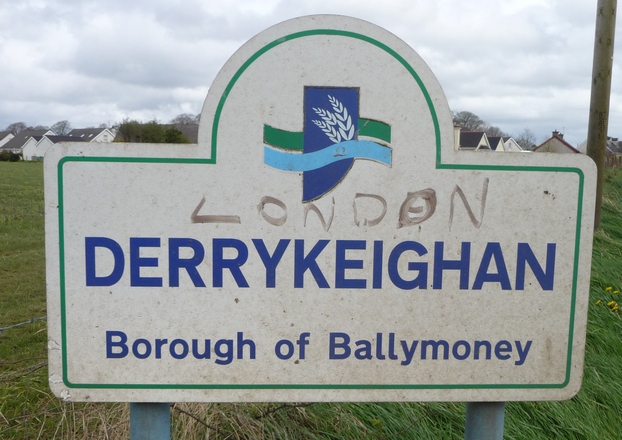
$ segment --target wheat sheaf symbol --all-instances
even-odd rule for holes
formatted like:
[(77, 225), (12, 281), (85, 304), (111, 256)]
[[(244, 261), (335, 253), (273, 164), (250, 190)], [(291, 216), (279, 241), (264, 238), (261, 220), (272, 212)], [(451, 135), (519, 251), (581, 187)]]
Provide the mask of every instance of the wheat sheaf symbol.
[(350, 116), (346, 107), (337, 99), (329, 95), (327, 96), (332, 107), (333, 111), (313, 107), (314, 112), (322, 119), (311, 121), (318, 127), (335, 143), (351, 140), (354, 138), (355, 131), (351, 116)]

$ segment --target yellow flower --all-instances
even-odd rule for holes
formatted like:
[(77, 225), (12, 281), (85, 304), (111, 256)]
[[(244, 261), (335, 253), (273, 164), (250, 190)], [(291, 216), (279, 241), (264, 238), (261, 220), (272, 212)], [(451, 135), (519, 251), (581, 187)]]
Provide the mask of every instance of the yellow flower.
[(611, 308), (612, 311), (617, 311), (619, 307), (618, 304), (615, 304), (614, 307)]
[(617, 294), (615, 295), (619, 294), (619, 290), (615, 290), (614, 292), (613, 290), (613, 294)]
[(610, 286), (605, 289), (608, 293), (609, 292), (612, 291), (612, 287)]
[(595, 302), (595, 305), (600, 305), (602, 302), (602, 300), (599, 300)]
[(611, 301), (607, 303), (607, 306), (612, 307), (615, 303), (616, 305), (615, 301)]

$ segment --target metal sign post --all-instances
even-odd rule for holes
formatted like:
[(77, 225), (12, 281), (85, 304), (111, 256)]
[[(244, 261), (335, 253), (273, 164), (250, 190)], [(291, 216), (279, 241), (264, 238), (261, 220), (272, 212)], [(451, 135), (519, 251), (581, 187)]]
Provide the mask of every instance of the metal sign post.
[(503, 440), (504, 425), (505, 402), (472, 402), (466, 404), (466, 413), (465, 440)]
[(370, 23), (348, 17), (323, 15), (295, 19), (273, 26), (247, 42), (232, 56), (212, 83), (202, 112), (197, 145), (126, 144), (84, 145), (76, 143), (55, 144), (46, 154), (45, 165), (50, 386), (56, 395), (68, 400), (175, 402), (328, 401), (488, 401), (569, 399), (580, 389), (587, 317), (595, 177), (594, 162), (581, 155), (479, 153), (457, 149), (450, 110), (438, 81), (420, 56), (399, 38)]
[(171, 429), (170, 420), (170, 404), (166, 403), (130, 403), (130, 440), (170, 440), (170, 433)]

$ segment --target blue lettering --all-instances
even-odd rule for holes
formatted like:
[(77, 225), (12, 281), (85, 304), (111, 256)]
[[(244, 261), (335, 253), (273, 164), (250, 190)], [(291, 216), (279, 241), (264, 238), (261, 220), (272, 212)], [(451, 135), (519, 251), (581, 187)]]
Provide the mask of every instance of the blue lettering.
[[(240, 240), (234, 239), (213, 239), (213, 287), (223, 287), (223, 270), (228, 269), (231, 273), (239, 287), (249, 287), (248, 283), (245, 278), (240, 268), (247, 261), (248, 255), (248, 249), (245, 243)], [(238, 256), (232, 259), (224, 259), (223, 252), (223, 248), (233, 248), (237, 250)]]
[(521, 341), (517, 340), (515, 342), (517, 349), (518, 354), (519, 356), (519, 360), (515, 361), (515, 365), (519, 366), (524, 364), (524, 363), (529, 352), (530, 348), (532, 344), (532, 341), (530, 340), (526, 342), (524, 349), (523, 349)]
[(203, 353), (199, 352), (198, 341), (197, 339), (193, 339), (192, 342), (192, 353), (195, 359), (210, 359), (211, 341), (210, 339), (204, 339), (204, 349)]
[(486, 361), (491, 359), (492, 351), (492, 347), (489, 341), (483, 340), (485, 341), (475, 341), (474, 348), (474, 359), (476, 360), (480, 359), (480, 350), (483, 346), (485, 349), (485, 357)]
[(317, 263), (316, 259), (323, 250), (328, 244), (330, 240), (319, 240), (307, 255), (305, 258), (304, 253), (304, 240), (299, 239), (295, 241), (295, 251), (294, 284), (295, 289), (304, 287), (304, 273), (309, 270), (320, 288), (328, 288), (330, 287), (327, 281)]
[(382, 282), (383, 268), (382, 264), (383, 256), (383, 242), (378, 240), (374, 242), (373, 267), (373, 278), (372, 285), (373, 289), (382, 289)]
[(444, 251), (444, 242), (435, 242), (433, 281), (433, 289), (442, 289), (443, 273), (444, 270), (460, 270), (460, 290), (467, 290), (469, 282), (470, 258), (470, 242), (462, 242), (460, 259), (456, 260), (445, 260), (443, 255)]
[(546, 265), (546, 269), (543, 270), (528, 243), (518, 243), (516, 273), (516, 290), (524, 290), (525, 278), (525, 269), (528, 264), (543, 290), (553, 290), (554, 283), (555, 265), (556, 243), (547, 243)]
[[(229, 339), (221, 339), (216, 342), (214, 349), (215, 354), (221, 359), (214, 360), (216, 364), (227, 365), (231, 363), (233, 359), (233, 340)], [(225, 348), (223, 351), (223, 347)]]
[[(472, 288), (474, 290), (481, 290), (484, 282), (496, 282), (500, 283), (502, 290), (511, 290), (511, 287), (508, 273), (500, 244), (497, 242), (492, 242), (487, 244)], [(494, 258), (497, 273), (488, 273), (488, 269), (490, 268), (490, 263)]]
[[(139, 339), (136, 339), (132, 345), (132, 352), (135, 357), (139, 359), (145, 359), (149, 357), (152, 351), (152, 347), (149, 341), (140, 337)], [(141, 353), (139, 349), (140, 345), (144, 345), (144, 353)]]
[(372, 346), (371, 341), (365, 340), (359, 340), (354, 344), (359, 348), (355, 350), (354, 356), (360, 360), (369, 359), (373, 359), (372, 352)]
[(252, 241), (266, 269), (266, 287), (270, 288), (274, 288), (276, 283), (276, 269), (281, 259), (291, 240), (287, 239), (281, 239), (271, 257), (262, 239), (253, 239)]
[[(351, 354), (351, 350), (349, 346), (350, 339), (349, 335), (345, 333), (335, 332), (331, 332), (329, 336), (329, 359), (335, 359), (339, 360), (348, 358)], [(342, 350), (342, 353), (337, 353), (337, 350)], [(341, 338), (341, 342), (336, 341)]]
[(395, 286), (404, 290), (415, 289), (415, 288), (426, 289), (427, 285), (427, 280), (428, 264), (424, 262), (408, 262), (408, 271), (417, 271), (417, 276), (412, 281), (405, 280), (400, 276), (398, 268), (399, 259), (405, 251), (413, 251), (420, 256), (427, 254), (427, 249), (419, 243), (414, 241), (406, 241), (400, 243), (391, 251), (388, 262), (388, 267), (389, 277)]
[[(471, 347), (469, 343), (467, 341), (463, 340), (458, 340), (460, 341), (455, 342), (452, 348), (452, 351), (453, 357), (459, 360), (463, 360), (467, 359), (470, 355), (471, 351)], [(460, 355), (460, 349), (459, 351), (460, 346), (464, 347), (464, 353)]]
[[(124, 255), (121, 246), (115, 241), (109, 238), (103, 237), (85, 237), (85, 256), (86, 286), (112, 286), (120, 280), (123, 274), (125, 262)], [(97, 276), (95, 257), (96, 247), (106, 248), (112, 252), (114, 259), (114, 266), (112, 272), (106, 276)]]
[[(129, 351), (127, 344), (127, 336), (124, 332), (120, 331), (106, 331), (106, 358), (123, 358), (128, 355)], [(113, 338), (120, 338), (117, 340), (113, 342)], [(116, 348), (117, 350), (113, 350)]]
[[(288, 360), (293, 356), (294, 352), (294, 344), (290, 340), (286, 339), (282, 339), (277, 342), (275, 346), (275, 353), (278, 358), (282, 360)], [(285, 347), (287, 351), (283, 353), (283, 347)]]
[[(175, 339), (170, 343), (169, 350), (170, 354), (173, 358), (178, 359), (183, 359), (187, 356), (189, 351), (189, 347), (186, 341), (182, 339)], [(181, 345), (181, 353), (178, 353), (176, 347)]]
[(250, 359), (255, 359), (256, 351), (256, 347), (254, 342), (250, 339), (244, 339), (243, 332), (237, 332), (237, 359), (244, 359), (244, 346), (249, 346), (249, 355)]
[(443, 346), (443, 359), (446, 360), (449, 358), (449, 345), (447, 341), (443, 340), (437, 340), (439, 341), (431, 340), (422, 340), (421, 343), (421, 359), (424, 360), (427, 358), (427, 347), (432, 347), (432, 359), (434, 360), (438, 359), (438, 355), (439, 347)]
[[(197, 267), (203, 261), (205, 252), (201, 243), (197, 240), (189, 238), (169, 238), (169, 286), (174, 287), (179, 287), (179, 272), (181, 268), (185, 269), (192, 281), (195, 287), (206, 287), (205, 283), (198, 272)], [(187, 259), (181, 259), (179, 256), (179, 249), (182, 247), (187, 247), (192, 249), (194, 253), (192, 257)]]
[(346, 251), (350, 249), (360, 249), (364, 250), (366, 247), (366, 241), (362, 240), (337, 240), (336, 245), (336, 260), (335, 283), (336, 288), (365, 289), (367, 284), (366, 279), (346, 279), (345, 274), (346, 269), (363, 269), (363, 260), (350, 260), (346, 259)]
[(160, 247), (160, 238), (140, 238), (132, 237), (130, 240), (130, 285), (133, 287), (162, 287), (162, 277), (141, 277), (140, 272), (141, 267), (158, 267), (158, 259), (154, 257), (149, 258), (140, 256), (140, 249), (144, 247)]
[(506, 340), (500, 340), (495, 346), (495, 355), (498, 359), (505, 360), (509, 359), (512, 355), (503, 353), (511, 353), (512, 351), (512, 346), (510, 342)]
[(168, 343), (168, 339), (156, 339), (155, 342), (155, 357), (160, 360), (162, 353), (162, 347)]

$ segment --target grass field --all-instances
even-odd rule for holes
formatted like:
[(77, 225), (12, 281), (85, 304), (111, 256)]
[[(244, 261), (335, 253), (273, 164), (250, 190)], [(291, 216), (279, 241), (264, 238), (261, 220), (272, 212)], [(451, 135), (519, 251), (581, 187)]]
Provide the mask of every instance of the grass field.
[[(0, 438), (33, 439), (112, 439), (129, 437), (129, 410), (127, 404), (64, 403), (51, 394), (47, 385), (46, 320), (45, 288), (42, 163), (0, 163), (0, 329), (0, 369)], [(508, 403), (506, 407), (505, 439), (622, 439), (622, 317), (616, 307), (622, 286), (622, 170), (607, 170), (601, 229), (595, 234), (584, 384), (578, 395), (570, 401)], [(465, 405), (457, 403), (377, 403), (319, 404), (308, 405), (246, 404), (174, 404), (172, 408), (173, 439), (238, 439), (460, 439), (464, 437)]]

